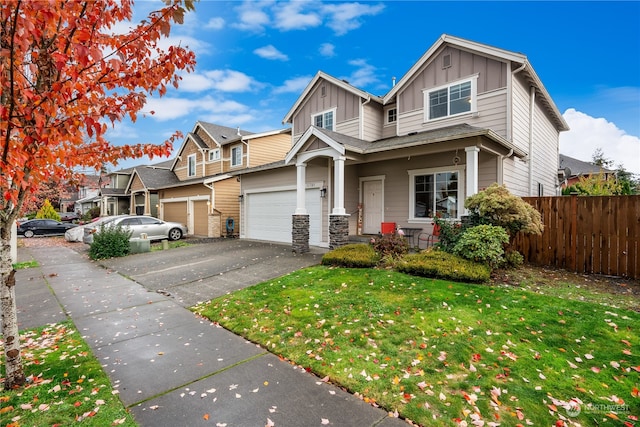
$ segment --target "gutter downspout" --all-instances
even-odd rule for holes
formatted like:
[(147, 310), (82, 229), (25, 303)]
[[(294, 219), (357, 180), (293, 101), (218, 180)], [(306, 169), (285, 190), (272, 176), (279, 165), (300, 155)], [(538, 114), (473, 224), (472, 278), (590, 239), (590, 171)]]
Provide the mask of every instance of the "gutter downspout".
[(535, 106), (535, 97), (536, 91), (534, 86), (530, 86), (530, 97), (529, 120), (529, 151), (528, 156), (529, 188), (528, 193), (530, 197), (532, 196), (533, 174), (533, 135), (534, 118)]
[(359, 138), (363, 140), (364, 134), (364, 106), (371, 102), (371, 97), (367, 95), (367, 99), (361, 104), (360, 110), (361, 108), (360, 117), (360, 123)]
[(211, 190), (211, 194), (210, 196), (211, 200), (209, 206), (209, 210), (208, 214), (211, 214), (213, 209), (215, 208), (214, 205), (214, 197), (215, 193), (214, 191), (214, 187), (212, 184), (208, 184), (205, 182), (203, 182), (203, 185), (207, 188)]

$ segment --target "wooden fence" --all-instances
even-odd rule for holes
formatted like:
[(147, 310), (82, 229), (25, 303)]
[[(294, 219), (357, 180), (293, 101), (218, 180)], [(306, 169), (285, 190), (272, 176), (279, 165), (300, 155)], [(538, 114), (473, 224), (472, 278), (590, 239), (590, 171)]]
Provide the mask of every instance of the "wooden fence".
[(553, 266), (575, 272), (627, 277), (635, 279), (640, 278), (640, 195), (633, 196), (572, 196), (550, 197), (528, 197), (522, 198), (541, 212), (545, 230), (541, 236), (518, 233), (512, 246), (523, 255), (526, 262), (542, 266)]

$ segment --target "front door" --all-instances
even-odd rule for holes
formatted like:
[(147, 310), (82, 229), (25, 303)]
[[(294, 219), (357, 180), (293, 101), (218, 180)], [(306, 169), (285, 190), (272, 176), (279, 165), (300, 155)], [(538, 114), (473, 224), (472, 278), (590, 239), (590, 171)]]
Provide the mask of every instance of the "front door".
[(363, 201), (363, 226), (362, 230), (363, 234), (378, 234), (381, 230), (381, 223), (383, 220), (383, 184), (382, 180), (362, 181)]

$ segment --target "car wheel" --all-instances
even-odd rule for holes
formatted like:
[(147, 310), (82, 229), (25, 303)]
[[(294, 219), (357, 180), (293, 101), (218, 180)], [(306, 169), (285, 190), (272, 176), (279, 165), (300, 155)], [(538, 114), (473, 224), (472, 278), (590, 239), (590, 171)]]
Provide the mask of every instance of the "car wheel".
[(31, 230), (26, 230), (24, 233), (24, 237), (29, 238), (30, 238), (34, 236), (34, 232)]
[(182, 237), (182, 232), (181, 230), (177, 228), (174, 228), (169, 231), (168, 236), (169, 240), (173, 241), (180, 240)]

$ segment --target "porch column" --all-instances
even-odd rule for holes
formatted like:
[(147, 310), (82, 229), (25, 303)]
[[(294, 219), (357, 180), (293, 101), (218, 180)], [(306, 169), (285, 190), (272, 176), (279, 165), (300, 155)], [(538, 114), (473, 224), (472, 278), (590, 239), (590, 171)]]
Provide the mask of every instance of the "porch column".
[(332, 211), (332, 215), (345, 215), (346, 213), (344, 206), (344, 172), (345, 156), (339, 156), (334, 158), (334, 206)]
[(297, 202), (296, 206), (295, 215), (306, 215), (307, 213), (305, 200), (306, 196), (306, 163), (300, 163), (296, 165), (297, 169), (296, 193), (297, 197)]
[(466, 197), (468, 197), (478, 193), (478, 166), (479, 148), (475, 146), (465, 147), (466, 155)]

